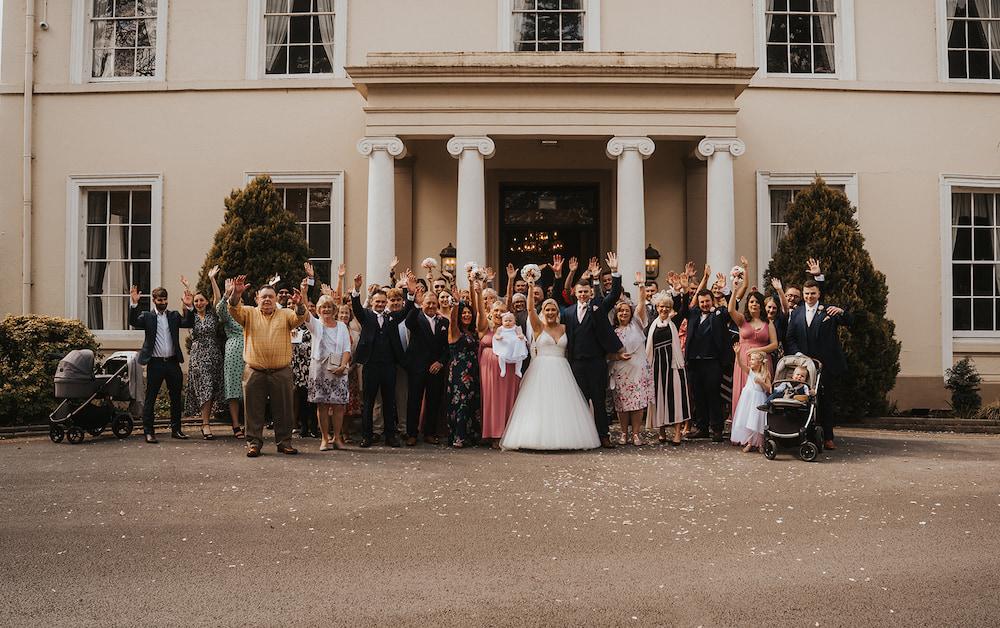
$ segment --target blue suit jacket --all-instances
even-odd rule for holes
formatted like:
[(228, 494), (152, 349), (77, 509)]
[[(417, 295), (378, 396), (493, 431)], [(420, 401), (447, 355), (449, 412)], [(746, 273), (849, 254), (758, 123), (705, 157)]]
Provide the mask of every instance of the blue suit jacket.
[(823, 303), (815, 314), (811, 325), (806, 325), (806, 305), (802, 303), (792, 310), (789, 320), (785, 343), (785, 354), (801, 353), (822, 362), (824, 370), (834, 376), (844, 373), (847, 367), (845, 356), (842, 349), (837, 331), (840, 325), (851, 326), (855, 317), (847, 311), (838, 316), (827, 316), (826, 307)]
[[(611, 326), (608, 315), (618, 301), (622, 293), (622, 281), (620, 276), (613, 276), (611, 291), (602, 298), (593, 298), (581, 323), (578, 319), (578, 309), (576, 304), (562, 309), (561, 320), (566, 327), (567, 341), (567, 359), (571, 360), (602, 357), (620, 351), (623, 345)], [(581, 351), (575, 347), (579, 342), (586, 347)]]
[[(139, 363), (144, 365), (150, 362), (155, 346), (157, 328), (157, 314), (147, 311), (140, 312), (137, 307), (129, 307), (129, 323), (132, 328), (144, 330), (145, 334), (144, 342), (139, 355)], [(183, 355), (179, 342), (179, 327), (189, 328), (193, 327), (195, 314), (193, 309), (189, 310), (185, 309), (184, 316), (174, 310), (167, 310), (166, 314), (175, 358), (180, 363), (184, 361)]]

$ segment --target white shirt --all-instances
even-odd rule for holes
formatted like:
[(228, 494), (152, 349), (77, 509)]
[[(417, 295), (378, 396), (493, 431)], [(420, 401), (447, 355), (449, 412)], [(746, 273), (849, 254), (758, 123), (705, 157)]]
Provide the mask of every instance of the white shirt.
[(589, 301), (585, 303), (579, 303), (578, 308), (578, 322), (582, 323), (582, 321), (585, 315), (589, 305)]
[(699, 320), (699, 324), (700, 324), (704, 323), (707, 318), (709, 317), (709, 313), (702, 312)]
[(404, 351), (407, 349), (409, 340), (409, 330), (406, 326), (405, 321), (399, 323), (398, 328), (401, 344)]
[(170, 335), (167, 313), (166, 311), (162, 312), (154, 308), (154, 311), (157, 318), (157, 329), (152, 357), (161, 358), (168, 358), (173, 357), (174, 353)]
[(387, 315), (384, 311), (380, 313), (379, 312), (375, 312), (377, 319), (378, 325), (379, 323), (380, 328), (384, 326), (385, 321), (387, 317)]
[(425, 314), (425, 318), (427, 319), (433, 333), (435, 330), (435, 326), (437, 318), (436, 316), (432, 317)]
[(807, 326), (811, 326), (811, 324), (816, 313), (818, 307), (818, 303), (811, 307), (806, 306), (806, 318)]

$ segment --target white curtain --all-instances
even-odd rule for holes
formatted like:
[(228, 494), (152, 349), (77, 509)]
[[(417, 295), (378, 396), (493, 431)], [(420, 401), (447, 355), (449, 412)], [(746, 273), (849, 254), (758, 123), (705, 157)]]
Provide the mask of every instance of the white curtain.
[[(827, 14), (817, 16), (820, 25), (822, 41), (829, 46), (823, 50), (825, 50), (830, 71), (835, 72), (836, 68), (835, 52), (830, 50), (835, 44), (834, 22), (835, 16)], [(814, 66), (816, 61), (814, 58)]]
[[(991, 57), (994, 65), (1000, 70), (1000, 20), (986, 20), (990, 15), (990, 0), (974, 0), (979, 15), (982, 20), (980, 23), (985, 31), (989, 31), (988, 33), (990, 41)], [(995, 11), (1000, 10), (1000, 4), (994, 0)], [(992, 16), (1000, 19), (1000, 14), (997, 14)]]
[(765, 9), (765, 18), (766, 22), (765, 27), (765, 32), (764, 41), (770, 41), (771, 27), (772, 29), (773, 14), (769, 13), (774, 9), (774, 0), (766, 0)]
[[(972, 225), (972, 195), (967, 193), (956, 193), (952, 195), (952, 223), (953, 227), (967, 227)], [(952, 235), (953, 259), (955, 259), (955, 250), (960, 229), (952, 229)], [(971, 230), (965, 228), (964, 232), (967, 238), (971, 238)]]
[(335, 15), (332, 13), (334, 9), (334, 0), (317, 0), (316, 6), (317, 12), (331, 12), (328, 14), (318, 16), (320, 31), (324, 48), (332, 68), (334, 65), (334, 29)]
[(525, 25), (527, 13), (521, 11), (529, 11), (534, 9), (535, 0), (515, 0), (512, 15), (512, 31), (510, 35), (514, 52), (518, 50), (517, 42), (523, 39), (536, 40), (535, 32), (527, 34), (523, 32)]
[(266, 29), (266, 42), (268, 46), (266, 50), (266, 67), (269, 72), (280, 53), (281, 49), (280, 45), (285, 43), (287, 39), (289, 19), (289, 15), (266, 15), (273, 12), (285, 12), (287, 8), (286, 0), (268, 0), (267, 4), (265, 21)]

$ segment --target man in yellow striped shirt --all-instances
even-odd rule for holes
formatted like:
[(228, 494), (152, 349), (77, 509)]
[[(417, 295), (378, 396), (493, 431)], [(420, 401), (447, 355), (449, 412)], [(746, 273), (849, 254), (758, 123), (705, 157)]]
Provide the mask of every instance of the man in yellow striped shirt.
[(246, 430), (247, 457), (258, 457), (262, 448), (265, 406), (270, 397), (274, 417), (275, 439), (279, 453), (298, 454), (297, 450), (291, 446), (293, 407), (293, 375), (290, 367), (292, 355), (291, 332), (305, 320), (307, 313), (301, 302), (301, 292), (295, 291), (289, 302), (291, 307), (278, 309), (275, 290), (269, 285), (262, 286), (256, 293), (257, 308), (241, 304), (242, 295), (247, 287), (245, 274), (235, 278), (233, 292), (228, 304), (230, 315), (244, 328), (244, 359), (246, 364), (243, 377)]

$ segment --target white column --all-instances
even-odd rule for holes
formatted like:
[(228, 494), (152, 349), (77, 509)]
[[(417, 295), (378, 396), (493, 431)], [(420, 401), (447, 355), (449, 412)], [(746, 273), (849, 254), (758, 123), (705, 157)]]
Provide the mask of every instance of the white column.
[(645, 272), (645, 219), (643, 161), (654, 153), (655, 144), (649, 137), (614, 137), (607, 144), (606, 152), (609, 158), (617, 159), (617, 241), (616, 248), (619, 260), (619, 269), (622, 275), (625, 288), (628, 292), (637, 271)]
[(707, 223), (706, 232), (707, 242), (706, 251), (707, 263), (711, 265), (713, 273), (721, 272), (728, 277), (729, 271), (737, 259), (735, 243), (735, 209), (733, 163), (733, 158), (744, 154), (746, 148), (744, 143), (737, 138), (705, 138), (698, 145), (697, 154), (700, 159), (707, 160)]
[(471, 260), (482, 266), (487, 262), (485, 203), (485, 159), (491, 158), (495, 152), (495, 142), (487, 136), (461, 137), (450, 138), (447, 144), (447, 151), (458, 160), (457, 223), (455, 244), (457, 252), (456, 263), (457, 280), (460, 286), (467, 287), (468, 282), (464, 270), (465, 264)]
[(388, 280), (389, 265), (395, 252), (395, 206), (394, 183), (394, 160), (405, 155), (405, 146), (398, 137), (365, 137), (357, 143), (357, 150), (369, 160), (365, 285), (375, 282), (382, 284)]

